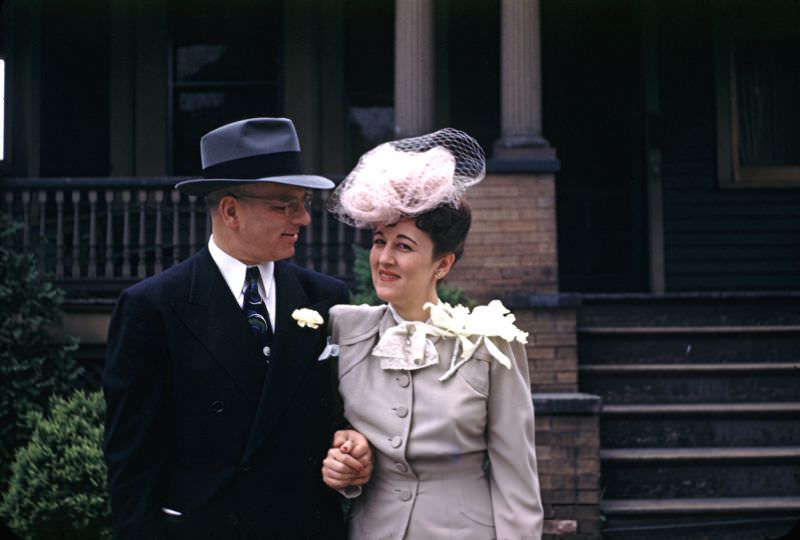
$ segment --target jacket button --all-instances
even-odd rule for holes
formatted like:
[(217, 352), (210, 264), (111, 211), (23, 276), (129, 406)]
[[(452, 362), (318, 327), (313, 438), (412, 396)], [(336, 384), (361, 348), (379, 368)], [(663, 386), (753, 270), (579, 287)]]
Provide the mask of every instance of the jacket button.
[(217, 413), (222, 413), (224, 410), (224, 403), (221, 401), (214, 401), (213, 403), (212, 401), (210, 408), (212, 412)]
[(408, 410), (406, 407), (400, 406), (393, 409), (398, 417), (403, 418), (408, 415)]
[(403, 473), (407, 472), (408, 468), (407, 465), (401, 462), (396, 462), (395, 465), (396, 469), (400, 472)]
[(390, 439), (390, 445), (394, 448), (398, 448), (402, 445), (403, 441), (402, 437), (398, 436), (395, 436)]
[(412, 496), (412, 493), (408, 490), (402, 490), (400, 493), (400, 497), (399, 495), (400, 500), (405, 502), (411, 500)]
[(244, 472), (248, 472), (250, 471), (252, 467), (250, 462), (246, 462), (241, 465), (241, 470)]
[(239, 525), (239, 520), (238, 516), (234, 514), (230, 514), (227, 519), (228, 519), (229, 524), (235, 527)]
[(404, 387), (404, 388), (409, 386), (410, 382), (410, 378), (408, 374), (402, 373), (402, 374), (397, 375), (396, 380), (399, 386)]

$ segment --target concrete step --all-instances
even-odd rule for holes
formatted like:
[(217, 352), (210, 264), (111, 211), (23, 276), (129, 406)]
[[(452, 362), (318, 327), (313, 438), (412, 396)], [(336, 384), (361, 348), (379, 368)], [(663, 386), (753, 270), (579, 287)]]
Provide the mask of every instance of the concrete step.
[(621, 448), (600, 450), (604, 499), (651, 499), (739, 497), (795, 497), (800, 491), (800, 446), (786, 447), (747, 447), (729, 448), (711, 447), (689, 448)]
[(580, 326), (575, 329), (579, 334), (590, 335), (653, 335), (694, 334), (800, 334), (800, 325), (740, 325), (736, 326), (726, 325), (688, 325), (668, 326)]
[(788, 363), (769, 363), (763, 370), (751, 364), (739, 366), (735, 363), (705, 364), (684, 363), (680, 364), (580, 364), (579, 388), (583, 392), (601, 396), (604, 404), (638, 404), (728, 402), (800, 402), (800, 370), (795, 362)]
[(706, 513), (736, 513), (796, 511), (800, 513), (800, 496), (788, 497), (750, 497), (728, 498), (697, 498), (663, 499), (611, 500), (604, 500), (601, 504), (601, 509), (605, 514), (616, 515), (669, 514), (685, 514), (701, 512)]
[(600, 457), (603, 462), (649, 463), (654, 461), (673, 462), (726, 461), (733, 460), (738, 461), (789, 460), (795, 458), (800, 459), (800, 446), (789, 446), (785, 447), (736, 447), (732, 448), (720, 447), (674, 448), (631, 448), (605, 449), (600, 451)]
[(781, 497), (701, 498), (605, 500), (601, 503), (601, 510), (607, 522), (602, 537), (618, 540), (674, 540), (678, 539), (697, 540), (723, 539), (730, 540), (761, 540), (767, 538), (779, 538), (787, 534), (800, 519), (800, 496)]
[(708, 373), (773, 372), (792, 374), (800, 372), (800, 362), (776, 362), (754, 363), (738, 362), (736, 363), (646, 363), (583, 364), (579, 366), (579, 371), (583, 373), (658, 373), (681, 372)]
[(690, 331), (674, 332), (674, 327), (629, 333), (623, 330), (611, 332), (611, 328), (598, 332), (586, 330), (578, 334), (578, 347), (581, 364), (616, 363), (709, 363), (726, 362), (765, 363), (798, 361), (800, 356), (800, 331), (712, 331), (707, 326)]
[(663, 295), (641, 294), (583, 295), (578, 320), (579, 325), (606, 326), (677, 325), (800, 325), (800, 293), (794, 292), (777, 293), (682, 293)]
[(718, 415), (738, 414), (737, 415), (752, 413), (757, 414), (800, 414), (800, 402), (774, 402), (770, 403), (711, 403), (689, 404), (626, 404), (614, 405), (608, 404), (602, 406), (602, 415), (641, 415), (645, 416), (658, 415), (695, 415), (700, 413)]
[(665, 448), (698, 447), (785, 446), (800, 446), (800, 403), (767, 403), (636, 404), (604, 405), (601, 410), (600, 427), (601, 448), (636, 448), (659, 447)]

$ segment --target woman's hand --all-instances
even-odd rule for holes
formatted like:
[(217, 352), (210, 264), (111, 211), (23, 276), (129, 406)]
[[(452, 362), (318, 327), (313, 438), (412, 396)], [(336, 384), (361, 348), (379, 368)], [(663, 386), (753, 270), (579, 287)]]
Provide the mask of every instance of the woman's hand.
[(354, 430), (339, 430), (334, 435), (332, 445), (323, 461), (322, 474), (324, 483), (333, 489), (343, 489), (352, 485), (356, 486), (366, 484), (369, 480), (373, 468), (372, 459), (372, 451), (366, 438), (360, 433)]

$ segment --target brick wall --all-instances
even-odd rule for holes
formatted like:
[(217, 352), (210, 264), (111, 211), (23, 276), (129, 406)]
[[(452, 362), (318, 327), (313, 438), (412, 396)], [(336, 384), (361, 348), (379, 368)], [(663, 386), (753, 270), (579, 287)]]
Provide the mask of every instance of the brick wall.
[(550, 174), (526, 174), (522, 175), (488, 175), (481, 183), (469, 189), (466, 198), (473, 210), (473, 223), (467, 243), (464, 257), (453, 269), (450, 280), (464, 287), (472, 297), (481, 302), (487, 301), (499, 293), (521, 290), (540, 292), (555, 292), (557, 288), (557, 265), (554, 176)]
[(519, 327), (529, 333), (527, 352), (533, 392), (576, 392), (578, 388), (577, 372), (576, 317), (575, 309), (570, 307), (562, 308), (550, 308), (535, 307), (527, 309), (513, 308)]
[(601, 523), (599, 510), (600, 486), (599, 433), (598, 418), (599, 398), (582, 394), (557, 393), (553, 394), (536, 394), (534, 398), (536, 411), (536, 444), (541, 492), (545, 514), (544, 540), (587, 540), (601, 538)]

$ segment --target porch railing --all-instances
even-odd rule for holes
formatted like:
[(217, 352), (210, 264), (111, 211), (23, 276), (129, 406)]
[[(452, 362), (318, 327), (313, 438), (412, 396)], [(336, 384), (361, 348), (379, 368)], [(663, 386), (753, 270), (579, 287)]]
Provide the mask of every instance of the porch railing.
[[(38, 251), (45, 266), (71, 296), (113, 296), (122, 288), (136, 281), (158, 273), (191, 255), (206, 243), (210, 234), (210, 221), (202, 198), (181, 194), (172, 188), (179, 178), (166, 177), (144, 178), (99, 177), (95, 178), (8, 178), (0, 180), (5, 211), (23, 226), (13, 241), (17, 249)], [(337, 221), (324, 210), (327, 193), (317, 192), (312, 204), (312, 224), (302, 230), (293, 261), (300, 265), (351, 281), (353, 276), (353, 244), (364, 245), (369, 236)]]

